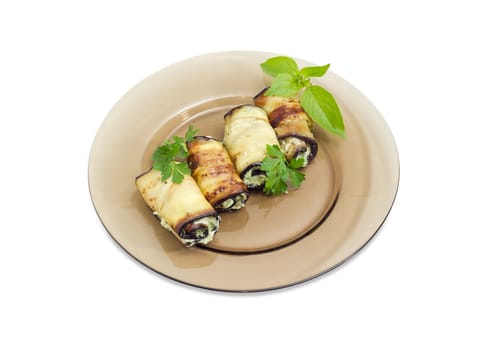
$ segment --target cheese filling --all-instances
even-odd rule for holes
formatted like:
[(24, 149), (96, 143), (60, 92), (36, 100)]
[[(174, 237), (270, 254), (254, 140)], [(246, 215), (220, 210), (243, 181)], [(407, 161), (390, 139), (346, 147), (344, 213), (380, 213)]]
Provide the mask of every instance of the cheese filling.
[(196, 238), (184, 238), (180, 237), (183, 243), (188, 246), (192, 246), (198, 243), (202, 244), (206, 244), (212, 241), (214, 236), (218, 229), (220, 222), (220, 218), (217, 216), (207, 216), (194, 221), (192, 225), (201, 226), (192, 232)]
[(233, 198), (229, 198), (224, 201), (219, 205), (216, 207), (218, 208), (226, 210), (228, 209), (237, 210), (242, 208), (246, 205), (245, 204), (247, 197), (246, 193), (241, 193), (237, 195), (236, 195), (234, 200)]
[(254, 166), (250, 169), (244, 174), (243, 180), (245, 184), (249, 189), (252, 188), (257, 188), (265, 184), (266, 178), (266, 174), (260, 170), (260, 165), (255, 165), (257, 166)]
[(279, 140), (280, 145), (281, 149), (289, 160), (293, 158), (299, 159), (303, 159), (303, 163), (302, 167), (306, 167), (308, 164), (308, 160), (311, 153), (311, 147), (304, 141), (300, 139), (295, 137), (290, 136)]
[(190, 247), (198, 243), (202, 244), (206, 244), (212, 241), (215, 234), (218, 230), (221, 220), (219, 216), (207, 216), (196, 220), (192, 223), (195, 227), (200, 226), (190, 233), (191, 238), (184, 238), (174, 231), (172, 227), (165, 220), (159, 216), (157, 212), (152, 213), (160, 219), (160, 225), (166, 229), (174, 234), (182, 243), (188, 247)]

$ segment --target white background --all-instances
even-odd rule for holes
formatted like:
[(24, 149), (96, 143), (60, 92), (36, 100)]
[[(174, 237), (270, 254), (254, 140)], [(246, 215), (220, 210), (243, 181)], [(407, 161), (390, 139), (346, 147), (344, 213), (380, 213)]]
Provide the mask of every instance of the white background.
[[(111, 3), (100, 1), (1, 1), (0, 6), (0, 150), (1, 154), (0, 319), (0, 349), (157, 349), (161, 348), (226, 349), (268, 348), (383, 349), (484, 349), (484, 300), (483, 176), (483, 95), (484, 91), (483, 12), (478, 1), (297, 1), (288, 3), (261, 1), (120, 1)], [(360, 89), (381, 111), (394, 134), (400, 153), (401, 179), (398, 197), (383, 229), (367, 247), (342, 267), (309, 283), (273, 292), (244, 295), (211, 292), (173, 282), (147, 270), (124, 253), (102, 228), (90, 201), (87, 182), (88, 155), (95, 133), (113, 104), (138, 81), (167, 65), (195, 55), (222, 50), (255, 50), (281, 53), (321, 64), (331, 62), (333, 71)]]

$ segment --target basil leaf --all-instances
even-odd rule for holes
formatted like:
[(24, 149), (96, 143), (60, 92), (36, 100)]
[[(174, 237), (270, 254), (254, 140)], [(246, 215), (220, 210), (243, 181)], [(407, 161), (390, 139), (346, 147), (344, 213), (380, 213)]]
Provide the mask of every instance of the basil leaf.
[(293, 59), (289, 57), (283, 56), (278, 56), (276, 57), (270, 58), (260, 65), (263, 71), (267, 74), (272, 77), (276, 77), (278, 75), (282, 73), (288, 73), (286, 74), (296, 75), (299, 71), (297, 63)]
[(320, 77), (322, 76), (326, 73), (330, 66), (330, 64), (328, 64), (324, 66), (313, 66), (305, 67), (301, 69), (301, 74), (305, 77)]
[(332, 95), (328, 91), (317, 85), (312, 85), (307, 87), (301, 97), (301, 104), (303, 108), (315, 122), (323, 128), (337, 135), (344, 137), (345, 135), (345, 130), (342, 116), (338, 106)]
[(287, 97), (294, 96), (303, 86), (296, 76), (286, 73), (281, 73), (274, 78), (270, 87), (265, 93), (266, 96), (274, 96)]

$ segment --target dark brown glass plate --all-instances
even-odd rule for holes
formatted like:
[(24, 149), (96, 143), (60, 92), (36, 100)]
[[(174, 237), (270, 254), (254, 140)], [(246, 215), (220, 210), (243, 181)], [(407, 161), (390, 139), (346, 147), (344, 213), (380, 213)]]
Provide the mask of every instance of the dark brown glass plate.
[[(89, 161), (89, 187), (93, 203), (103, 225), (116, 242), (138, 261), (160, 274), (181, 282), (205, 288), (228, 291), (256, 291), (280, 288), (305, 281), (335, 268), (361, 249), (378, 231), (389, 212), (396, 195), (399, 179), (399, 161), (393, 137), (382, 116), (368, 99), (346, 81), (331, 72), (312, 81), (330, 90), (340, 106), (346, 125), (346, 140), (330, 135), (317, 127), (314, 133), (321, 149), (316, 158), (305, 171), (306, 179), (300, 188), (275, 198), (253, 193), (244, 209), (235, 213), (223, 213), (219, 232), (208, 246), (187, 248), (161, 226), (145, 205), (134, 184), (135, 177), (151, 167), (151, 152), (168, 137), (183, 134), (190, 124), (200, 130), (198, 134), (222, 138), (225, 112), (236, 105), (252, 102), (252, 97), (271, 82), (261, 71), (259, 64), (275, 54), (256, 52), (221, 52), (191, 58), (168, 67), (150, 76), (131, 89), (112, 109), (102, 124), (94, 140)], [(298, 59), (300, 66), (313, 65)]]

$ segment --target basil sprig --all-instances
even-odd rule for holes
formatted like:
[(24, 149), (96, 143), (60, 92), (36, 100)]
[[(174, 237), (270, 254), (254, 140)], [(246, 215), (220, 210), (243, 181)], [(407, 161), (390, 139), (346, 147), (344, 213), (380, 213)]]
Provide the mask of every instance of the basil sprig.
[(345, 137), (345, 129), (343, 119), (339, 108), (332, 94), (321, 86), (312, 84), (310, 80), (311, 77), (321, 77), (326, 73), (330, 66), (329, 64), (322, 66), (311, 66), (300, 69), (294, 59), (284, 56), (271, 57), (261, 65), (262, 70), (267, 74), (274, 78), (271, 85), (264, 95), (271, 96), (290, 97), (296, 95), (302, 89), (304, 89), (301, 96), (301, 106), (314, 122), (324, 129), (341, 137)]

